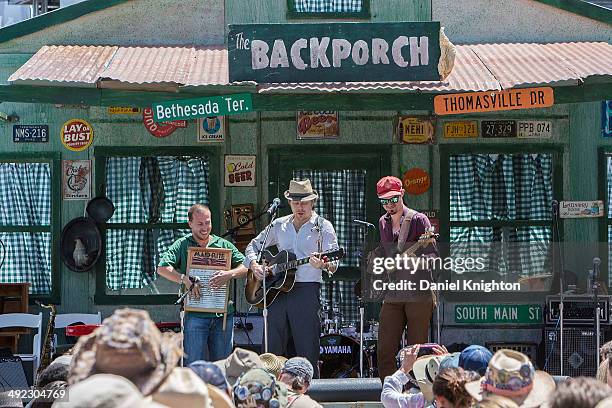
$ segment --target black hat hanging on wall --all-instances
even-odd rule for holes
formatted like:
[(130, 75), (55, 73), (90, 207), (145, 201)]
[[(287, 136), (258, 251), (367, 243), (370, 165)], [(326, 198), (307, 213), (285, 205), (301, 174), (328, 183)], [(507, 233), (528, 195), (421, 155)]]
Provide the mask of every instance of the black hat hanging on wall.
[(96, 223), (103, 223), (109, 220), (113, 215), (115, 208), (111, 201), (105, 197), (96, 197), (88, 202), (86, 209), (87, 216), (76, 218), (72, 220), (63, 228), (60, 241), (60, 254), (63, 262), (70, 269), (77, 272), (84, 272), (92, 269), (99, 259), (102, 252), (102, 239), (100, 231)]

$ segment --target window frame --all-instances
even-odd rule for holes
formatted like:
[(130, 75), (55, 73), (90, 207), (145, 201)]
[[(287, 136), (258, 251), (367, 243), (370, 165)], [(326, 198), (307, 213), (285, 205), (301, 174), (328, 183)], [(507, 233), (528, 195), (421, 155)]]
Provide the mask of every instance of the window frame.
[[(612, 146), (602, 146), (598, 148), (598, 197), (602, 197), (604, 204), (604, 216), (600, 218), (598, 223), (599, 227), (599, 231), (598, 235), (600, 244), (606, 243), (608, 247), (610, 243), (608, 240), (608, 227), (612, 225), (612, 217), (608, 218), (608, 206), (609, 198), (607, 195), (607, 166), (606, 159), (609, 154), (612, 158)], [(599, 256), (602, 261), (602, 264), (600, 268), (600, 281), (605, 282), (608, 286), (609, 276), (609, 252), (607, 249), (604, 253), (600, 253)]]
[[(95, 165), (95, 188), (97, 196), (105, 195), (106, 160), (110, 157), (136, 157), (159, 156), (192, 156), (207, 155), (210, 161), (209, 170), (209, 205), (213, 218), (213, 231), (218, 231), (214, 226), (223, 227), (223, 218), (221, 200), (219, 192), (219, 186), (222, 182), (220, 158), (222, 153), (222, 147), (212, 146), (186, 146), (182, 147), (99, 147), (94, 149)], [(106, 254), (104, 249), (101, 257), (95, 268), (96, 274), (96, 286), (94, 298), (94, 303), (98, 305), (145, 305), (172, 304), (177, 299), (177, 295), (171, 294), (146, 294), (140, 295), (130, 294), (114, 295), (106, 293)], [(163, 227), (163, 229), (189, 229), (188, 223), (108, 223), (98, 224), (102, 237), (103, 249), (106, 241), (106, 229), (126, 229), (126, 227), (133, 227), (130, 229), (149, 229)]]
[[(553, 200), (561, 201), (563, 189), (563, 157), (564, 149), (563, 145), (550, 143), (546, 144), (533, 143), (523, 144), (489, 144), (475, 145), (471, 143), (467, 144), (449, 144), (440, 145), (440, 237), (440, 242), (448, 244), (450, 237), (450, 228), (455, 226), (462, 227), (499, 227), (504, 226), (517, 227), (540, 226), (553, 226), (552, 216), (550, 221), (546, 220), (525, 220), (505, 221), (501, 220), (483, 221), (450, 221), (450, 196), (449, 159), (451, 155), (464, 154), (552, 154)], [(534, 301), (536, 296), (548, 294), (550, 292), (492, 292), (490, 293), (479, 293), (478, 302), (488, 302), (492, 301), (498, 303), (524, 301)], [(449, 301), (465, 302), (464, 296), (448, 291), (444, 296)], [(563, 238), (563, 220), (558, 221), (559, 236)], [(554, 232), (551, 242), (557, 242)]]
[(287, 0), (287, 7), (286, 18), (289, 19), (361, 19), (365, 20), (371, 18), (370, 0), (362, 0), (363, 2), (362, 10), (359, 12), (323, 12), (319, 13), (315, 12), (300, 12), (296, 11), (295, 0)]
[(44, 295), (29, 294), (29, 303), (33, 305), (36, 300), (44, 303), (61, 304), (61, 298), (62, 270), (60, 263), (59, 237), (61, 230), (61, 209), (62, 205), (61, 188), (62, 173), (61, 168), (61, 157), (59, 152), (34, 152), (32, 153), (0, 153), (0, 162), (21, 163), (48, 163), (50, 167), (51, 187), (51, 217), (49, 226), (20, 226), (16, 225), (4, 226), (0, 226), (0, 232), (47, 232), (51, 234), (51, 242), (50, 246), (51, 256), (50, 262), (51, 270), (51, 282), (52, 288), (50, 294)]

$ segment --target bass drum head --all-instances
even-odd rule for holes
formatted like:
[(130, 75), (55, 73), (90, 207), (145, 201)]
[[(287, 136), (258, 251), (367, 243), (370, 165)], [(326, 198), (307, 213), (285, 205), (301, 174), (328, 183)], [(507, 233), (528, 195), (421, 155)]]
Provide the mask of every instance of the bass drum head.
[[(359, 357), (361, 350), (359, 343), (355, 339), (343, 335), (333, 334), (330, 334), (320, 337), (320, 355), (319, 360), (321, 361), (320, 372), (320, 378), (359, 378)], [(366, 357), (364, 354), (364, 374), (367, 372), (368, 366)]]

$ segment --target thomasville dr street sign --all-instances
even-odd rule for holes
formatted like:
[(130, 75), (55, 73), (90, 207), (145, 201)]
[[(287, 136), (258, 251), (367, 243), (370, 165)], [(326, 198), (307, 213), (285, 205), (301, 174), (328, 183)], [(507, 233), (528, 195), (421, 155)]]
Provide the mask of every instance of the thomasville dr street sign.
[(512, 110), (551, 107), (554, 103), (554, 92), (552, 87), (542, 87), (540, 88), (529, 88), (511, 89), (499, 91), (472, 92), (464, 93), (438, 95), (434, 97), (434, 112), (439, 115), (458, 114)]

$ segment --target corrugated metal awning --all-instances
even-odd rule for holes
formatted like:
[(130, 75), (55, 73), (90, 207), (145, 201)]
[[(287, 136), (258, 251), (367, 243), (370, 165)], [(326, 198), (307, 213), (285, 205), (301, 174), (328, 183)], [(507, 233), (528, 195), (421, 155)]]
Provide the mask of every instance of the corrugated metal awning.
[[(341, 92), (356, 93), (423, 92), (441, 93), (498, 90), (521, 87), (544, 86), (569, 86), (581, 84), (587, 78), (597, 76), (612, 77), (612, 45), (605, 43), (582, 43), (528, 44), (481, 44), (456, 46), (455, 66), (450, 76), (444, 81), (365, 82), (339, 83), (304, 83), (258, 84), (258, 93), (316, 93)], [(216, 85), (239, 85), (229, 84), (227, 51), (224, 46), (190, 47), (44, 46), (9, 78), (9, 82), (16, 84), (64, 85), (68, 83), (80, 86), (93, 86), (104, 87), (105, 82), (113, 81), (119, 83), (141, 85), (205, 86)]]

